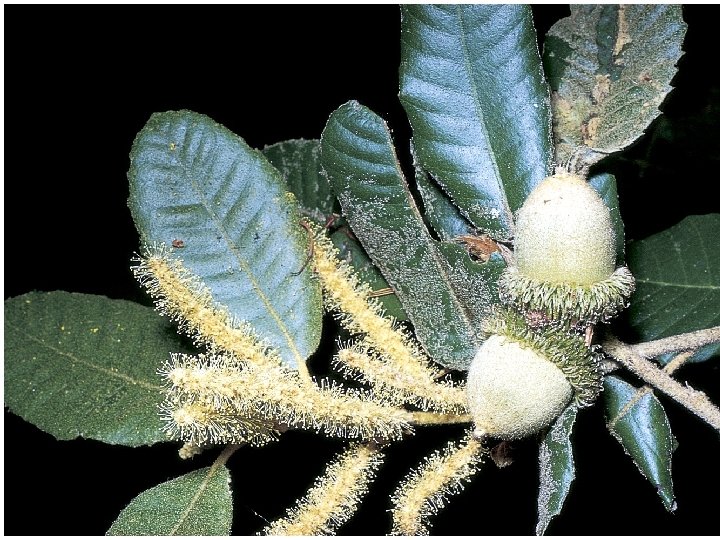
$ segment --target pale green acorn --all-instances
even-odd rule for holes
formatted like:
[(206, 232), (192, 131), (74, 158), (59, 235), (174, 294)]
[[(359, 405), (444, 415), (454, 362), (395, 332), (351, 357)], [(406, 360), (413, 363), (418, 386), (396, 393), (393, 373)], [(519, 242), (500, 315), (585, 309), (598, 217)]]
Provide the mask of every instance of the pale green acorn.
[(626, 267), (616, 268), (615, 246), (616, 239), (610, 212), (594, 189), (582, 177), (560, 172), (543, 180), (531, 193), (517, 214), (515, 240), (515, 264), (508, 267), (499, 281), (500, 296), (503, 301), (525, 312), (539, 312), (548, 319), (580, 326), (610, 319), (627, 305), (627, 299), (634, 290), (634, 278)]
[(546, 427), (573, 401), (580, 408), (594, 403), (602, 388), (602, 378), (597, 355), (593, 349), (586, 347), (582, 338), (557, 327), (550, 327), (539, 331), (530, 328), (522, 316), (512, 311), (499, 311), (485, 323), (485, 331), (491, 334), (479, 349), (469, 369), (466, 388), (468, 407), (475, 424), (475, 436), (479, 438), (489, 437), (507, 440), (524, 438)]

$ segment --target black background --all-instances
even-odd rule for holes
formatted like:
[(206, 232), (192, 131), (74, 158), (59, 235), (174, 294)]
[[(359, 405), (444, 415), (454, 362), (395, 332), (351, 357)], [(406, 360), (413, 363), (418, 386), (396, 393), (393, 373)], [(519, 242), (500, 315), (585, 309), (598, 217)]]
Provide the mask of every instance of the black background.
[[(127, 268), (139, 241), (126, 206), (128, 155), (134, 137), (152, 112), (185, 108), (207, 114), (258, 147), (291, 138), (318, 138), (331, 111), (354, 98), (383, 116), (393, 128), (401, 155), (407, 156), (408, 125), (397, 98), (399, 15), (397, 6), (192, 8), (183, 6), (89, 8), (8, 6), (5, 10), (5, 298), (33, 290), (69, 290), (148, 302)], [(664, 106), (668, 117), (638, 144), (605, 166), (617, 174), (628, 239), (639, 239), (677, 223), (685, 215), (718, 211), (717, 178), (719, 152), (718, 8), (691, 6), (684, 11), (689, 28), (674, 92)], [(5, 418), (5, 532), (9, 534), (103, 534), (120, 511), (138, 492), (212, 461), (212, 454), (189, 463), (178, 460), (174, 444), (133, 450), (89, 441), (58, 442), (6, 411)], [(718, 436), (712, 429), (669, 401), (664, 401), (679, 444), (673, 463), (678, 510), (667, 514), (655, 492), (604, 428), (600, 407), (582, 412), (576, 430), (577, 479), (563, 513), (548, 530), (554, 534), (720, 534), (716, 516), (720, 473)], [(343, 443), (312, 434), (292, 433), (265, 449), (242, 449), (230, 460), (235, 498), (234, 533), (251, 535), (299, 497)], [(501, 471), (490, 464), (433, 522), (434, 534), (533, 534), (537, 486), (536, 441), (515, 444), (515, 464)], [(397, 482), (429, 451), (460, 435), (458, 428), (429, 428), (392, 448), (371, 495), (341, 534), (384, 534), (389, 530), (388, 497)], [(686, 367), (679, 375), (716, 398), (720, 397), (717, 362)], [(566, 6), (534, 7), (539, 35), (568, 11)]]

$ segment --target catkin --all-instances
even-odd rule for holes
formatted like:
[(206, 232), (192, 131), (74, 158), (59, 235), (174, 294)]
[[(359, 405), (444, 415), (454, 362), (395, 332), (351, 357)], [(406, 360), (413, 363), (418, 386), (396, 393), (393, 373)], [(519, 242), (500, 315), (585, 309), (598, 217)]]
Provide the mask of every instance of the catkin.
[(185, 399), (211, 405), (213, 410), (225, 413), (229, 421), (234, 417), (260, 417), (272, 424), (323, 432), (327, 435), (358, 439), (398, 439), (411, 430), (409, 412), (394, 407), (370, 393), (347, 390), (323, 380), (319, 386), (303, 381), (297, 373), (282, 366), (259, 366), (223, 355), (205, 355), (193, 356), (173, 354), (170, 361), (159, 372), (169, 382), (170, 394), (180, 400)]
[(296, 506), (288, 511), (287, 516), (272, 523), (262, 531), (262, 534), (278, 536), (294, 536), (327, 535), (333, 533), (354, 514), (361, 499), (367, 492), (375, 472), (382, 462), (382, 456), (377, 450), (366, 445), (354, 445), (329, 464), (323, 476), (319, 477), (304, 497), (299, 500)]
[(196, 276), (186, 269), (180, 260), (170, 257), (167, 247), (160, 245), (145, 248), (145, 256), (136, 258), (132, 270), (136, 278), (143, 285), (154, 300), (157, 310), (179, 324), (180, 328), (198, 344), (206, 346), (213, 350), (233, 354), (255, 364), (279, 365), (280, 359), (276, 352), (263, 345), (249, 325), (233, 318), (225, 307), (217, 304), (213, 299), (209, 290)]
[(463, 482), (467, 482), (477, 471), (481, 462), (483, 449), (480, 442), (468, 435), (459, 446), (451, 443), (444, 451), (434, 453), (416, 470), (411, 472), (397, 489), (392, 497), (393, 535), (428, 535), (427, 519), (444, 507), (447, 499), (464, 489)]
[[(464, 412), (465, 397), (463, 388), (437, 382), (439, 371), (431, 365), (412, 338), (391, 319), (384, 316), (378, 300), (368, 297), (371, 291), (366, 284), (361, 283), (348, 264), (340, 259), (330, 239), (321, 231), (317, 231), (315, 236), (314, 255), (315, 271), (321, 280), (328, 309), (336, 310), (341, 324), (351, 332), (362, 336), (362, 346), (341, 351), (336, 361), (342, 369), (374, 385), (377, 389), (416, 404), (443, 412)], [(366, 354), (368, 349), (373, 351), (371, 355)]]

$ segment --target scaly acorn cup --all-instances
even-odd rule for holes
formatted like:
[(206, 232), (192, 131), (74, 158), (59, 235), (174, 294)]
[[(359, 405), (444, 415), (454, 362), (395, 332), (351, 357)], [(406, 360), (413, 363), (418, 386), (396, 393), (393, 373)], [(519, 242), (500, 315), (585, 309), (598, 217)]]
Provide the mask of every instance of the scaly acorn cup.
[(512, 311), (499, 310), (486, 323), (484, 329), (490, 335), (478, 351), (469, 369), (466, 389), (469, 409), (475, 424), (475, 436), (499, 438), (505, 440), (524, 438), (548, 426), (573, 399), (578, 407), (590, 406), (595, 400), (603, 387), (598, 355), (593, 348), (588, 348), (581, 337), (554, 326), (536, 330), (530, 328), (523, 316)]
[(530, 315), (539, 313), (546, 319), (580, 327), (612, 318), (627, 305), (627, 300), (634, 290), (635, 280), (627, 267), (616, 268), (615, 248), (616, 240), (610, 212), (594, 189), (581, 177), (565, 173), (559, 173), (543, 180), (532, 192), (517, 213), (515, 240), (515, 265), (508, 267), (499, 280), (499, 293), (502, 301)]

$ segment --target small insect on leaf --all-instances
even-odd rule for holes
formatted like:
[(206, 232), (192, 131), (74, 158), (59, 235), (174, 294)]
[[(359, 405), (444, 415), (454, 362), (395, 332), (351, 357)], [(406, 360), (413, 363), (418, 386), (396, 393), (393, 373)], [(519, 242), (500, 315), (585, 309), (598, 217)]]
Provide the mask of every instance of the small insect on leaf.
[(174, 239), (171, 243), (172, 247), (177, 249), (184, 248), (185, 246), (185, 242), (182, 240), (178, 239)]

